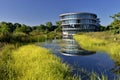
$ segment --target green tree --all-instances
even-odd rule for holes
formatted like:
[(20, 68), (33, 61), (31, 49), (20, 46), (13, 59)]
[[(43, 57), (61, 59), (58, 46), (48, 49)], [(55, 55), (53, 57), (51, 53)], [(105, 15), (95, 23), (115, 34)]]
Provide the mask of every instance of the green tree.
[(120, 28), (120, 12), (116, 14), (115, 14), (112, 16), (109, 17), (113, 18), (113, 22), (109, 25), (113, 27), (113, 29)]
[(56, 24), (57, 28), (54, 30), (57, 32), (61, 32), (62, 30), (62, 22), (61, 21), (57, 21)]
[(112, 15), (114, 16), (109, 16), (115, 20), (120, 20), (120, 12), (117, 12), (119, 13)]
[(13, 32), (14, 31), (16, 27), (10, 22), (9, 21), (8, 25), (10, 29), (10, 32)]
[(37, 27), (37, 31), (39, 31), (44, 32), (42, 31), (46, 30), (46, 25), (45, 27), (42, 23), (41, 25)]
[(99, 30), (99, 31), (103, 31), (107, 30), (107, 27), (105, 26), (100, 25)]
[(1, 22), (0, 25), (0, 41), (6, 42), (10, 42), (10, 41), (11, 37), (10, 39), (11, 35), (11, 29), (8, 24), (7, 22)]
[(21, 32), (21, 24), (17, 23), (14, 24), (15, 29), (14, 32)]
[(52, 31), (53, 29), (53, 27), (52, 22), (48, 22), (47, 21), (46, 26), (49, 31)]
[(120, 12), (116, 14), (112, 15), (114, 16), (110, 16), (113, 20), (113, 22), (109, 25), (110, 27), (110, 31), (111, 29), (114, 34), (119, 34), (120, 30)]
[(28, 26), (27, 27), (24, 23), (23, 25), (20, 26), (22, 27), (17, 27), (15, 31), (16, 32), (22, 32), (28, 34), (30, 34), (28, 33), (32, 31), (32, 28)]
[(17, 23), (15, 23), (14, 26), (16, 28), (20, 28), (21, 26), (21, 24)]
[(120, 28), (120, 20), (116, 20), (116, 18), (111, 24), (111, 26), (114, 28), (112, 29), (116, 28)]
[(10, 31), (11, 33), (10, 28), (9, 26), (8, 23), (4, 22), (1, 22), (0, 24), (1, 28), (0, 26), (0, 32), (3, 34), (8, 34)]
[(56, 24), (56, 26), (61, 27), (62, 25), (62, 21), (57, 21)]
[(31, 27), (32, 31), (36, 30), (38, 26), (33, 26)]

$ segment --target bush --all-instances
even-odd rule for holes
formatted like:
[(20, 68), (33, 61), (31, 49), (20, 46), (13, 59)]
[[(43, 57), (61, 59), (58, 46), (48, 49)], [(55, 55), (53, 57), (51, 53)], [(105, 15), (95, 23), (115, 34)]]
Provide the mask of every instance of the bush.
[(31, 42), (29, 40), (29, 36), (27, 34), (20, 32), (18, 33), (14, 33), (12, 36), (12, 40), (13, 44), (15, 42), (24, 42), (22, 43), (26, 42), (24, 43)]

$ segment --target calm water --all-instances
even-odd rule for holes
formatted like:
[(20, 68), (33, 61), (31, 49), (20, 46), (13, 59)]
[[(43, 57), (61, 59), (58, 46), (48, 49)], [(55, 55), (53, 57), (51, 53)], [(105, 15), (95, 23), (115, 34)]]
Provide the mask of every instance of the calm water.
[[(42, 46), (49, 49), (56, 55), (61, 58), (63, 62), (68, 64), (73, 67), (73, 72), (71, 73), (81, 75), (85, 74), (84, 75), (82, 78), (84, 80), (86, 80), (88, 76), (86, 75), (93, 71), (97, 74), (102, 75), (100, 74), (104, 74), (108, 76), (109, 78), (109, 80), (113, 80), (114, 77), (120, 76), (120, 74), (116, 74), (112, 71), (116, 68), (116, 64), (114, 62), (106, 53), (100, 52), (91, 52), (83, 49), (72, 39), (70, 40), (57, 40), (47, 41), (40, 44)], [(83, 74), (82, 72), (82, 68), (83, 69), (85, 70)], [(117, 66), (119, 69), (120, 67), (120, 66)]]

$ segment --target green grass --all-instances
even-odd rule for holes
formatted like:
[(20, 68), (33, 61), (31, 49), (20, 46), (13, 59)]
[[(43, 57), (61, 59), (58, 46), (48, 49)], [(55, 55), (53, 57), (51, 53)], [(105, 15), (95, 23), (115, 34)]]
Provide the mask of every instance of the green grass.
[(70, 66), (66, 65), (67, 64), (62, 63), (60, 59), (52, 54), (50, 51), (44, 48), (38, 46), (32, 45), (28, 45), (20, 47), (17, 49), (16, 50), (14, 46), (5, 48), (3, 51), (4, 52), (0, 52), (2, 59), (0, 61), (0, 79), (3, 80), (76, 80), (79, 79), (75, 76), (71, 76), (71, 70)]
[[(44, 48), (38, 46), (32, 45), (27, 45), (20, 47), (21, 46), (17, 47), (9, 44), (10, 45), (4, 45), (4, 47), (2, 47), (0, 54), (0, 80), (80, 80), (82, 79), (80, 78), (84, 76), (82, 76), (78, 78), (77, 74), (73, 76), (74, 75), (71, 75), (72, 68), (68, 65), (64, 63), (62, 63), (60, 59), (52, 54), (50, 51)], [(99, 77), (95, 77), (98, 76), (93, 72), (92, 72), (89, 78), (89, 80), (98, 80)], [(99, 78), (103, 80), (104, 76), (101, 78)], [(86, 73), (85, 73), (86, 75), (88, 74)], [(83, 72), (84, 74), (84, 71)]]
[[(91, 32), (93, 33), (78, 34), (74, 36), (74, 38), (79, 44), (82, 48), (87, 50), (94, 51), (106, 52), (112, 59), (117, 67), (118, 66), (120, 65), (120, 45), (119, 41), (114, 41), (114, 37), (118, 36), (120, 35), (115, 35), (115, 36), (109, 33), (107, 35), (107, 32), (101, 32), (103, 33), (99, 32)], [(114, 73), (119, 74), (120, 73), (120, 69), (116, 69)]]
[[(74, 38), (80, 45), (81, 47), (87, 50), (94, 51), (102, 51), (108, 53), (113, 60), (118, 63), (120, 63), (120, 47), (119, 43), (110, 41), (111, 40), (100, 39), (100, 36), (99, 38), (95, 37), (95, 35), (94, 37), (87, 34), (88, 35), (84, 34), (81, 34), (83, 35), (75, 35)], [(93, 34), (94, 36), (94, 32)]]

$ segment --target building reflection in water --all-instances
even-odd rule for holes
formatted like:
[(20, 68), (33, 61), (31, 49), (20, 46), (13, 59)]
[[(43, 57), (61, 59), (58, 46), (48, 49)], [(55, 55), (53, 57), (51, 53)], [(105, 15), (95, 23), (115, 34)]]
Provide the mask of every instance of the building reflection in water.
[(96, 52), (89, 51), (82, 49), (72, 37), (73, 36), (69, 36), (67, 37), (63, 37), (63, 41), (61, 47), (61, 53), (65, 55), (71, 56), (78, 55), (90, 55), (95, 53)]

